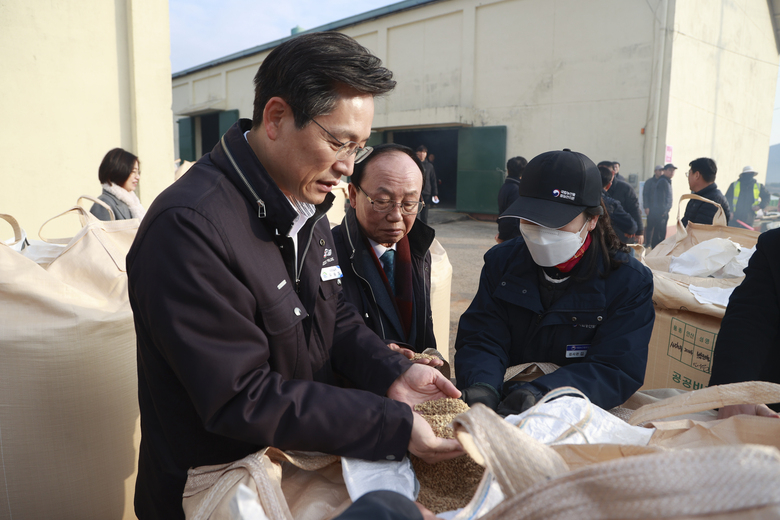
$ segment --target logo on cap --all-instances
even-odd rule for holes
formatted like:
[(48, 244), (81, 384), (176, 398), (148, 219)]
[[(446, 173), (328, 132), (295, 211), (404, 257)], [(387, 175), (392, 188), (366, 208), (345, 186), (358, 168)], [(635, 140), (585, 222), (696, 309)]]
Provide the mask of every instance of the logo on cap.
[(560, 191), (556, 189), (554, 189), (552, 193), (554, 197), (559, 197), (560, 195)]

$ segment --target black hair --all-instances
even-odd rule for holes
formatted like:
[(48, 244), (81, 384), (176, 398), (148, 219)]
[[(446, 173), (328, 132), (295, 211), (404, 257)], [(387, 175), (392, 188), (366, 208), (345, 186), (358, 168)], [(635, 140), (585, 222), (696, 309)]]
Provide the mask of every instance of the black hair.
[(137, 160), (140, 168), (140, 162), (137, 156), (121, 148), (114, 148), (105, 155), (99, 167), (99, 180), (101, 184), (115, 184), (119, 186), (123, 186), (132, 172)]
[(604, 166), (598, 166), (599, 171), (601, 176), (601, 180), (602, 188), (606, 189), (606, 188), (612, 181), (614, 176), (614, 172), (608, 167)]
[(395, 152), (403, 153), (409, 156), (415, 163), (420, 170), (423, 180), (423, 189), (425, 186), (425, 177), (423, 164), (412, 149), (406, 146), (394, 143), (385, 143), (374, 147), (372, 152), (362, 161), (354, 165), (354, 171), (350, 179), (350, 183), (360, 186), (367, 165), (377, 158), (385, 154)]
[(296, 36), (275, 48), (263, 61), (254, 79), (255, 91), (253, 118), (253, 126), (258, 127), (262, 122), (264, 107), (273, 96), (281, 97), (291, 106), (297, 127), (302, 128), (308, 123), (310, 118), (331, 113), (339, 97), (345, 90), (375, 96), (384, 94), (392, 90), (396, 83), (392, 78), (392, 72), (381, 66), (381, 60), (375, 56), (349, 36), (336, 32), (320, 32)]
[(428, 151), (427, 147), (424, 145), (419, 145), (416, 149), (415, 151), (418, 152), (423, 152), (427, 153)]
[(521, 156), (517, 156), (512, 158), (507, 161), (507, 177), (517, 179), (521, 178), (526, 166), (528, 162), (525, 158)]
[(612, 167), (613, 163), (612, 161), (600, 161), (597, 166), (600, 167), (604, 166), (610, 168)]
[(701, 157), (694, 160), (689, 163), (692, 172), (699, 172), (704, 180), (708, 183), (714, 182), (716, 178), (717, 166), (713, 159), (705, 157)]
[[(601, 206), (588, 208), (584, 212), (585, 218), (590, 219), (598, 215), (601, 215), (591, 235), (591, 245), (582, 260), (583, 264), (574, 279), (578, 281), (582, 281), (590, 279), (598, 273), (602, 278), (607, 278), (611, 272), (627, 261), (615, 258), (618, 252), (630, 253), (630, 249), (618, 238), (612, 226), (606, 207), (602, 201)], [(600, 256), (602, 263), (597, 265), (597, 260)]]

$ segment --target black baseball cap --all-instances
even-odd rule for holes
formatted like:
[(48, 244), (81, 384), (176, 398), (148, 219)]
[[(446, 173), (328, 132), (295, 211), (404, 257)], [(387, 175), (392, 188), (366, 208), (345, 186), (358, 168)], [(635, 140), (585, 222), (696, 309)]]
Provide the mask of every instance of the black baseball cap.
[(679, 169), (671, 163), (667, 163), (664, 167), (664, 169)]
[(505, 211), (504, 216), (512, 216), (521, 218), (549, 228), (559, 228), (569, 223), (587, 208), (601, 207), (602, 184), (600, 172), (596, 165), (583, 154), (566, 149), (562, 151), (552, 151), (543, 153), (533, 158), (527, 165), (519, 186), (520, 197)]

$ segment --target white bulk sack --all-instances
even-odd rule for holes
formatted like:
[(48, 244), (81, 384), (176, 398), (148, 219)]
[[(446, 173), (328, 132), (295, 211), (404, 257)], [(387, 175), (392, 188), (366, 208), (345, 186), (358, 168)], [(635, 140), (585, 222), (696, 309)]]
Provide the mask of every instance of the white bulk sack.
[(134, 519), (132, 500), (139, 439), (134, 325), (128, 300), (125, 257), (139, 225), (137, 219), (101, 222), (78, 205), (55, 219), (71, 213), (79, 215), (83, 228), (71, 240), (51, 240), (66, 243), (47, 269), (0, 242), (0, 467), (0, 520), (67, 518), (83, 520)]

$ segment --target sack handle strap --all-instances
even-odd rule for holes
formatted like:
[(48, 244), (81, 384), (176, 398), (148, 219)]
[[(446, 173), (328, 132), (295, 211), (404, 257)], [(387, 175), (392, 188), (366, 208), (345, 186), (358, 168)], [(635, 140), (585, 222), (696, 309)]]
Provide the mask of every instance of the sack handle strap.
[(780, 385), (761, 381), (745, 382), (714, 386), (682, 394), (643, 406), (634, 411), (628, 421), (632, 425), (639, 425), (661, 419), (700, 412), (731, 405), (742, 404), (751, 404), (774, 403), (780, 402)]
[[(78, 206), (82, 198), (90, 201), (101, 206), (107, 210), (109, 214), (111, 221), (116, 220), (114, 213), (110, 206), (103, 201), (98, 198), (88, 195), (80, 195), (77, 200), (76, 203)], [(82, 224), (86, 224), (83, 221)]]
[(46, 238), (43, 233), (43, 230), (46, 225), (52, 221), (71, 213), (75, 213), (79, 214), (82, 223), (82, 227), (91, 222), (98, 222), (98, 219), (83, 207), (77, 205), (45, 221), (39, 230), (39, 237), (45, 242), (53, 244), (68, 244), (72, 238)]
[(17, 220), (12, 216), (7, 214), (0, 214), (0, 219), (4, 220), (10, 224), (13, 230), (14, 234), (14, 244), (18, 243), (22, 238), (22, 231), (19, 225)]
[(677, 220), (680, 221), (681, 203), (685, 200), (695, 200), (711, 204), (717, 207), (717, 211), (712, 221), (712, 225), (728, 226), (728, 224), (723, 209), (720, 204), (701, 196), (694, 194), (683, 194), (678, 201), (678, 207)]

